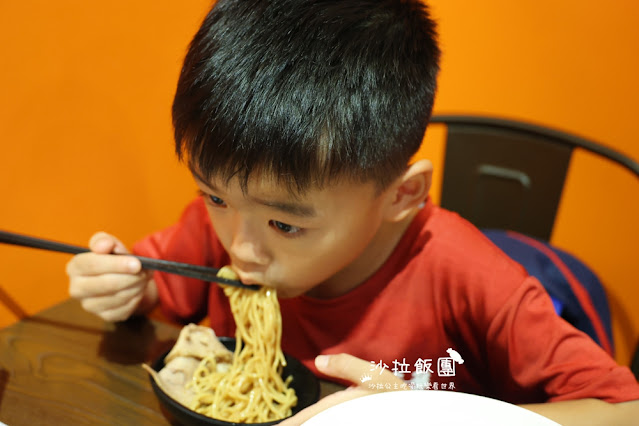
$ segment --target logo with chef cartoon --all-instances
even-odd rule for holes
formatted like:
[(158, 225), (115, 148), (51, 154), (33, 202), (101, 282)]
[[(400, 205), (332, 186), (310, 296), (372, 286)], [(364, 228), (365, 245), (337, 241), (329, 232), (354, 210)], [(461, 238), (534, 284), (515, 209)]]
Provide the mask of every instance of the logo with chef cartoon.
[(465, 363), (460, 354), (452, 348), (448, 348), (446, 351), (449, 355), (449, 357), (442, 357), (438, 358), (437, 372), (440, 377), (448, 377), (455, 376), (455, 367), (456, 363), (461, 364)]
[[(402, 361), (394, 360), (392, 369), (381, 360), (379, 362), (371, 361), (371, 367), (370, 372), (376, 371), (380, 376), (384, 370), (389, 369), (397, 376), (401, 378), (413, 375), (406, 384), (401, 386), (402, 389), (448, 389), (452, 390), (456, 388), (454, 382), (445, 383), (433, 382), (431, 380), (435, 372), (433, 358), (418, 359), (413, 366), (414, 370), (411, 371), (411, 365), (406, 362), (405, 357)], [(446, 351), (449, 356), (437, 358), (437, 377), (453, 378), (456, 373), (456, 365), (464, 364), (464, 360), (459, 352), (449, 347)], [(368, 387), (380, 389), (390, 389), (390, 384), (371, 383)], [(371, 382), (373, 379), (373, 374), (365, 374), (360, 379), (361, 383)], [(393, 386), (397, 387), (397, 383)]]

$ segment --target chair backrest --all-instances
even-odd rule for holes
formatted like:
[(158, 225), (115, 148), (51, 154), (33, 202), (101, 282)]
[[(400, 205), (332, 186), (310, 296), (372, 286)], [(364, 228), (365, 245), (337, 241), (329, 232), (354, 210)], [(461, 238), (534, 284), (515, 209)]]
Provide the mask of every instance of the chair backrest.
[(639, 177), (639, 164), (623, 154), (594, 142), (568, 133), (522, 122), (486, 117), (454, 115), (434, 115), (430, 122), (446, 124), (447, 135), (441, 203), (443, 207), (457, 212), (480, 228), (495, 228), (512, 230), (548, 241), (551, 234), (571, 156), (575, 148), (583, 149), (613, 161), (626, 168)]
[[(538, 244), (528, 242), (528, 252), (550, 240), (571, 157), (575, 148), (583, 149), (627, 169), (639, 180), (639, 164), (623, 154), (594, 142), (568, 133), (523, 122), (488, 117), (456, 115), (433, 115), (431, 122), (446, 125), (446, 143), (440, 205), (458, 213), (479, 228), (508, 254), (523, 265), (532, 274), (540, 272), (539, 278), (555, 302), (568, 306), (575, 315), (562, 316), (574, 325), (589, 334), (611, 353), (613, 346), (609, 310), (603, 287), (596, 277), (584, 280), (586, 285), (567, 284), (568, 280), (559, 280), (551, 274), (555, 265), (564, 259), (551, 260), (563, 253), (548, 245), (535, 256), (528, 259), (517, 258), (523, 251), (512, 250), (513, 241), (520, 238), (504, 232), (494, 234), (493, 229), (512, 231), (541, 240)], [(636, 346), (632, 369), (639, 380), (639, 345)], [(602, 324), (610, 344), (602, 344), (603, 332), (596, 333), (591, 325)], [(584, 267), (575, 269), (566, 266), (567, 273), (580, 272), (585, 278)]]

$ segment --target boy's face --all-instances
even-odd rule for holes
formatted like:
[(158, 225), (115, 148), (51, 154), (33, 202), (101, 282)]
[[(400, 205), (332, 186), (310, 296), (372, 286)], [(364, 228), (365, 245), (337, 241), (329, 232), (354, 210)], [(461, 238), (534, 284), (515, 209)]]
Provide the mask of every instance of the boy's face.
[(343, 182), (323, 189), (312, 189), (298, 198), (289, 193), (286, 187), (268, 179), (251, 179), (245, 194), (235, 178), (227, 185), (221, 180), (204, 181), (194, 173), (196, 182), (204, 196), (209, 215), (220, 241), (230, 256), (233, 268), (245, 284), (265, 284), (276, 289), (281, 297), (294, 297), (314, 289), (327, 288), (326, 292), (321, 291), (315, 295), (338, 295), (342, 286), (346, 287), (344, 292), (365, 279), (370, 272), (360, 266), (374, 262), (367, 254), (383, 221), (383, 193), (379, 194), (373, 183), (361, 184)]

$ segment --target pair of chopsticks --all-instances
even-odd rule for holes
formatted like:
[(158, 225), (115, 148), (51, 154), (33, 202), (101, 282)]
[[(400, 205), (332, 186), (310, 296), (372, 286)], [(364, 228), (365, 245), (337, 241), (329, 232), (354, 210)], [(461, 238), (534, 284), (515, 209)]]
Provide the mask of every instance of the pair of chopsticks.
[[(198, 279), (210, 282), (215, 282), (237, 287), (255, 290), (259, 289), (259, 286), (243, 284), (239, 281), (216, 276), (220, 269), (196, 265), (127, 254), (127, 256), (133, 256), (140, 260), (142, 267), (146, 269), (155, 270)], [(3, 243), (64, 253), (77, 254), (91, 251), (87, 248), (68, 244), (24, 235), (0, 230), (0, 243)]]

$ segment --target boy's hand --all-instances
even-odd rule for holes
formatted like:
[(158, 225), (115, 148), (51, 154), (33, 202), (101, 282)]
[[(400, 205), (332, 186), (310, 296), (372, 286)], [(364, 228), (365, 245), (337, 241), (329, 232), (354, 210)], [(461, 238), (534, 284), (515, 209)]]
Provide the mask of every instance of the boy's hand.
[(78, 254), (69, 261), (66, 269), (70, 279), (69, 292), (70, 296), (79, 300), (84, 309), (97, 315), (107, 321), (118, 321), (125, 320), (138, 310), (142, 305), (147, 306), (154, 305), (157, 298), (155, 286), (150, 281), (150, 274), (143, 270), (139, 260), (131, 256), (114, 256), (110, 253), (123, 254), (129, 253), (125, 246), (113, 236), (101, 232), (94, 235), (91, 239), (89, 245), (91, 252)]
[[(338, 354), (336, 355), (321, 355), (316, 358), (315, 364), (319, 371), (329, 376), (350, 381), (354, 386), (332, 394), (322, 399), (315, 404), (301, 411), (294, 416), (281, 422), (280, 426), (287, 426), (300, 425), (317, 414), (333, 406), (352, 399), (382, 391), (376, 390), (378, 384), (382, 384), (381, 388), (385, 388), (388, 383), (393, 390), (395, 384), (405, 384), (402, 379), (395, 376), (390, 370), (386, 369), (380, 374), (379, 370), (371, 371), (371, 363), (347, 354)], [(372, 378), (362, 383), (361, 381), (364, 376)]]

